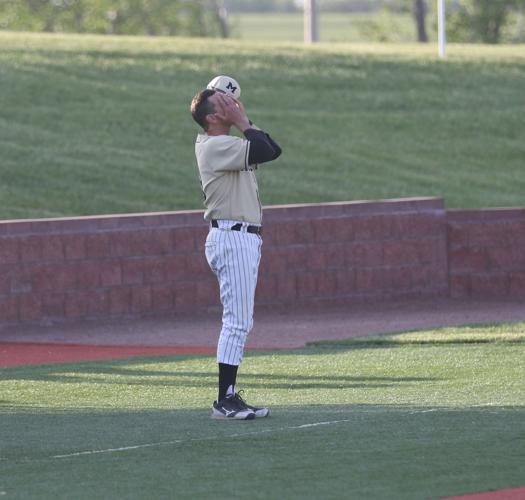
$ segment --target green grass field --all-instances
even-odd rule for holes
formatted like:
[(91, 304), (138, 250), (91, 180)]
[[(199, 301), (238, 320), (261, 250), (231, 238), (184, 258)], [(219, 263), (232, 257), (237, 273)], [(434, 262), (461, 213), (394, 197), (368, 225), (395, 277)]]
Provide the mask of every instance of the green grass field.
[(209, 419), (209, 407), (215, 395), (216, 373), (214, 357), (190, 356), (12, 368), (0, 371), (0, 494), (8, 498), (211, 498), (266, 498), (436, 499), (448, 495), (525, 485), (525, 388), (524, 342), (498, 342), (510, 333), (525, 336), (525, 323), (447, 330), (447, 335), (489, 335), (492, 342), (449, 344), (437, 343), (363, 346), (344, 348), (307, 348), (289, 351), (264, 351), (248, 354), (239, 381), (250, 401), (271, 405), (271, 418), (245, 422), (220, 422)]
[(201, 195), (194, 162), (193, 142), (198, 129), (189, 116), (189, 101), (215, 74), (232, 74), (241, 82), (245, 104), (254, 122), (269, 130), (283, 147), (284, 155), (274, 164), (259, 170), (263, 205), (273, 204), (390, 198), (412, 196), (445, 196), (449, 207), (483, 207), (524, 205), (525, 181), (523, 174), (525, 147), (524, 109), (525, 53), (523, 46), (503, 47), (452, 46), (447, 61), (438, 60), (433, 46), (382, 44), (323, 44), (309, 49), (301, 44), (214, 40), (51, 35), (0, 33), (0, 218), (43, 217), (201, 208)]

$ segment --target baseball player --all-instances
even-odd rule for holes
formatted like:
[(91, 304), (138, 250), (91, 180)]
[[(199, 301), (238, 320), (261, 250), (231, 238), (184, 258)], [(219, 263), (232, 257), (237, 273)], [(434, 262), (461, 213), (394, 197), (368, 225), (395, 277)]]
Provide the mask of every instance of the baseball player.
[[(281, 149), (270, 136), (256, 126), (248, 119), (243, 104), (231, 94), (240, 90), (234, 79), (220, 76), (223, 80), (197, 94), (191, 104), (191, 114), (204, 131), (196, 137), (195, 151), (204, 198), (205, 210), (204, 218), (211, 224), (205, 247), (205, 254), (210, 267), (218, 279), (223, 310), (222, 325), (217, 348), (217, 359), (219, 372), (218, 397), (212, 406), (212, 418), (248, 420), (268, 416), (269, 410), (248, 405), (236, 391), (236, 379), (238, 367), (242, 361), (245, 342), (253, 324), (254, 298), (261, 252), (262, 212), (255, 172), (259, 164), (276, 159), (281, 153)], [(245, 138), (229, 135), (232, 125), (243, 134)]]

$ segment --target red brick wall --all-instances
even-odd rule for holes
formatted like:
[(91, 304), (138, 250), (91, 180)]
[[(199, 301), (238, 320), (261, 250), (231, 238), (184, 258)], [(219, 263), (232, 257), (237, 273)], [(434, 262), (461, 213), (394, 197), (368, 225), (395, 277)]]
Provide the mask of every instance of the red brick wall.
[(452, 297), (476, 296), (525, 297), (525, 209), (487, 209), (483, 210), (448, 210), (449, 267), (450, 271), (450, 288)]
[(92, 318), (104, 318), (186, 311), (192, 308), (206, 307), (216, 303), (215, 282), (209, 271), (201, 250), (206, 233), (201, 211), (153, 214), (5, 222), (0, 223), (0, 323), (48, 322)]
[[(525, 210), (475, 211), (445, 211), (440, 198), (374, 201), (271, 207), (265, 209), (264, 243), (256, 301), (263, 306), (313, 305), (447, 295), (451, 292), (454, 296), (524, 294), (525, 282)], [(218, 286), (205, 260), (203, 249), (207, 228), (200, 211), (0, 222), (0, 325), (104, 319), (187, 312), (219, 307)]]
[(259, 303), (292, 304), (303, 303), (312, 304), (443, 295), (448, 293), (446, 254), (446, 214), (441, 199), (412, 199), (372, 202), (338, 203), (318, 205), (273, 207), (265, 211), (265, 224), (264, 243), (257, 297)]

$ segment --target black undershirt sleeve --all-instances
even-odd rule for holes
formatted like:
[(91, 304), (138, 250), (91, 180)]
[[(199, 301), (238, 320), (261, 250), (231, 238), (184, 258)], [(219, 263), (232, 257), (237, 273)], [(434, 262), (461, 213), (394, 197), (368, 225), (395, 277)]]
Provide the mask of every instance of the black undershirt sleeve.
[(250, 128), (243, 132), (250, 143), (250, 147), (248, 161), (249, 165), (258, 164), (274, 160), (279, 157), (282, 151), (278, 144), (266, 133), (263, 131)]

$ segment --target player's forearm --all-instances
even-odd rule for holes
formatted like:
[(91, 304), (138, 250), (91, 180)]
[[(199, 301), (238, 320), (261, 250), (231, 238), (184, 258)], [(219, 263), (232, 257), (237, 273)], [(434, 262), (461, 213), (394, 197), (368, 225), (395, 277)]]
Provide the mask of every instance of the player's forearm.
[(233, 124), (240, 132), (245, 133), (246, 130), (250, 129), (251, 125), (251, 124), (250, 120), (245, 116), (244, 116), (237, 118), (233, 123)]
[(266, 138), (273, 148), (276, 153), (276, 159), (282, 153), (282, 149), (280, 147), (273, 139), (270, 135), (260, 128), (250, 120), (249, 119), (250, 124), (250, 128), (258, 131), (262, 131), (265, 134)]
[(282, 151), (281, 147), (272, 139), (269, 134), (265, 133), (266, 136), (268, 140), (272, 146), (274, 150), (276, 155), (274, 159), (278, 158), (281, 155)]
[(244, 131), (244, 135), (250, 141), (250, 148), (248, 162), (251, 165), (258, 164), (274, 160), (279, 157), (282, 151), (281, 149), (270, 136), (260, 129), (250, 128)]
[(250, 120), (249, 119), (250, 127), (251, 128), (255, 130), (263, 130), (260, 128), (256, 125)]

